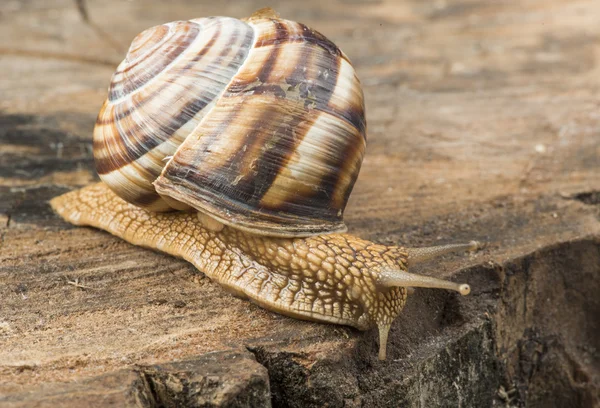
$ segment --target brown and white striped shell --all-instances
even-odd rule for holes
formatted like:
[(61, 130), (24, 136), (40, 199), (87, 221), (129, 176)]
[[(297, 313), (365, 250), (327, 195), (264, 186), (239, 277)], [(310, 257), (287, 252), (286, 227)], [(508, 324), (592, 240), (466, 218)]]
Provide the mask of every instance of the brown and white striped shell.
[(362, 90), (351, 63), (338, 47), (322, 35), (302, 24), (278, 18), (275, 13), (262, 11), (245, 20), (223, 17), (213, 17), (173, 22), (148, 29), (135, 37), (126, 57), (112, 77), (108, 97), (99, 114), (94, 132), (94, 157), (100, 178), (123, 199), (152, 211), (162, 211), (192, 207), (227, 225), (253, 233), (276, 236), (303, 236), (344, 231), (343, 212), (361, 165), (366, 145), (366, 128)]

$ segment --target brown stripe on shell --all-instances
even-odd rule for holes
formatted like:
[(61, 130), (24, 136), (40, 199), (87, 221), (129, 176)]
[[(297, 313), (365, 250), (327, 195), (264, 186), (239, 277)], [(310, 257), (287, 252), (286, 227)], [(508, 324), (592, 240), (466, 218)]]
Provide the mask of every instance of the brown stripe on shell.
[(356, 127), (363, 138), (366, 142), (367, 137), (367, 133), (366, 124), (364, 104), (356, 105), (349, 105), (343, 112), (345, 113), (341, 116), (345, 119), (355, 127)]
[[(166, 55), (166, 59), (161, 55), (156, 56), (159, 62), (154, 64), (152, 62), (145, 64), (152, 66), (151, 75), (146, 74), (142, 83), (142, 80), (137, 84), (130, 84), (130, 78), (124, 75), (123, 81), (111, 81), (111, 92), (109, 92), (109, 100), (112, 102), (119, 98), (111, 98), (114, 88), (116, 93), (122, 83), (123, 91), (119, 97), (132, 93), (162, 72), (178, 57), (189, 47), (200, 33), (198, 24), (193, 24), (193, 36), (184, 36), (182, 40), (178, 39), (174, 42), (169, 43), (166, 50), (161, 53)], [(220, 29), (213, 35), (202, 51), (201, 56), (205, 54), (214, 44), (220, 33)], [(140, 63), (145, 62), (149, 58), (140, 58), (133, 63), (128, 65), (123, 71), (124, 74), (130, 70), (137, 67)], [(185, 31), (190, 31), (187, 27)], [(191, 26), (189, 24), (183, 27)]]
[(340, 72), (338, 78), (338, 82), (336, 85), (336, 90), (327, 107), (323, 107), (323, 111), (326, 111), (335, 116), (347, 121), (359, 130), (359, 131), (366, 141), (366, 125), (364, 107), (364, 101), (362, 88), (354, 70), (350, 63), (343, 61), (340, 66)]
[[(202, 152), (215, 147), (220, 142), (225, 141), (226, 143), (218, 148), (221, 152), (232, 151), (232, 155), (241, 148), (240, 142), (244, 141), (242, 136), (236, 140), (231, 138), (223, 140), (222, 136), (232, 133), (234, 125), (249, 131), (260, 126), (259, 119), (257, 122), (256, 110), (247, 108), (252, 105), (245, 102), (247, 98), (254, 94), (252, 87), (259, 83), (258, 78), (264, 75), (265, 70), (272, 71), (273, 63), (268, 63), (278, 51), (277, 49), (257, 50), (255, 44), (262, 41), (271, 34), (267, 28), (255, 33), (256, 38), (252, 58), (248, 56), (244, 64), (233, 78), (217, 104), (203, 122), (203, 128), (198, 130), (200, 133), (191, 134), (170, 163), (170, 169), (165, 169), (162, 175), (171, 170), (174, 178), (186, 178), (195, 174), (194, 154), (186, 155), (189, 150), (197, 150)], [(198, 165), (204, 170), (225, 166), (228, 162), (218, 161), (218, 155), (211, 155), (210, 160)], [(272, 30), (283, 38), (287, 37), (287, 29), (279, 30)], [(269, 27), (275, 26), (274, 22), (270, 22)], [(243, 115), (246, 109), (248, 114)], [(218, 174), (215, 179), (219, 179)]]
[(336, 117), (326, 113), (320, 113), (318, 117), (297, 149), (297, 154), (276, 178), (271, 189), (261, 202), (261, 206), (272, 209), (297, 214), (313, 214), (317, 211), (321, 210), (321, 217), (340, 217), (347, 202), (347, 198), (357, 176), (365, 149), (364, 140), (356, 133), (356, 129), (345, 121), (341, 121)]
[[(320, 202), (324, 205), (328, 203), (334, 208), (340, 209), (343, 214), (348, 198), (352, 190), (360, 170), (366, 146), (359, 142), (355, 143), (348, 143), (343, 151), (337, 155), (337, 161), (330, 163), (331, 166), (337, 169), (337, 171), (328, 173), (321, 181), (319, 187), (315, 189), (315, 194), (307, 198), (313, 203)], [(342, 179), (346, 176), (346, 180)]]
[[(359, 92), (356, 109), (349, 103), (345, 110), (340, 110), (327, 104), (331, 97), (323, 103), (318, 102), (324, 98), (317, 98), (315, 110), (328, 114), (330, 122), (333, 118), (342, 119), (350, 125), (346, 127), (341, 145), (331, 149), (336, 152), (354, 151), (349, 158), (344, 155), (324, 166), (331, 171), (321, 174), (322, 179), (308, 189), (303, 184), (310, 180), (314, 180), (314, 176), (302, 175), (297, 177), (307, 177), (303, 182), (294, 182), (294, 178), (287, 167), (280, 169), (278, 176), (267, 196), (260, 202), (261, 206), (276, 210), (280, 210), (297, 214), (301, 212), (308, 213), (316, 209), (321, 209), (329, 217), (340, 216), (336, 213), (345, 208), (348, 197), (336, 192), (336, 185), (340, 184), (339, 180), (344, 181), (350, 191), (358, 173), (353, 171), (350, 178), (341, 175), (348, 175), (347, 167), (352, 166), (360, 168), (364, 146), (365, 125), (362, 100), (362, 93), (358, 84), (352, 84)], [(337, 91), (339, 86), (343, 87), (347, 84), (336, 84), (336, 77), (339, 78), (339, 74), (330, 77), (331, 81), (327, 84), (328, 90), (333, 88)], [(322, 88), (316, 87), (306, 91), (317, 92)], [(352, 136), (353, 134), (362, 135), (358, 140)]]
[[(267, 103), (263, 105), (263, 111), (256, 123), (264, 125), (255, 127), (246, 137), (245, 142), (249, 147), (245, 150), (240, 150), (227, 162), (230, 178), (223, 179), (222, 168), (216, 169), (208, 183), (212, 186), (224, 191), (231, 198), (257, 206), (262, 197), (270, 187), (274, 178), (285, 164), (295, 148), (298, 138), (293, 137), (293, 133), (298, 132), (298, 124), (305, 119), (300, 112), (293, 115), (293, 108), (289, 106), (281, 107), (278, 96), (262, 94), (268, 97), (260, 100)], [(293, 118), (286, 123), (281, 123), (280, 120), (284, 114)], [(215, 180), (221, 180), (222, 185), (218, 186)]]
[[(159, 47), (146, 54), (140, 56), (130, 64), (123, 71), (123, 79), (120, 81), (114, 81), (111, 85), (111, 89), (109, 93), (109, 101), (115, 101), (135, 91), (147, 83), (154, 78), (167, 67), (186, 50), (189, 45), (196, 39), (200, 32), (199, 28), (197, 24), (191, 25), (186, 22), (178, 22), (175, 28), (180, 27), (184, 30), (185, 34), (181, 35), (176, 41), (166, 41), (164, 47)], [(140, 74), (137, 69), (132, 72), (133, 68), (137, 68), (143, 62), (144, 68)]]
[[(116, 192), (124, 199), (129, 202), (150, 211), (168, 211), (169, 207), (156, 192), (150, 182), (147, 181), (153, 176), (147, 175), (147, 169), (135, 162), (128, 166), (127, 172), (113, 172), (99, 177)], [(127, 188), (118, 188), (121, 186), (127, 186)]]
[[(130, 95), (129, 102), (125, 99), (114, 104), (107, 100), (99, 115), (94, 136), (94, 154), (100, 176), (123, 198), (148, 209), (163, 211), (169, 208), (154, 190), (152, 183), (167, 162), (164, 158), (173, 154), (177, 146), (184, 138), (183, 132), (191, 131), (200, 121), (204, 115), (201, 111), (214, 102), (243, 62), (248, 51), (254, 40), (253, 30), (245, 23), (229, 18), (218, 18), (206, 26), (208, 37), (192, 44), (193, 53), (183, 56), (180, 61), (168, 67), (166, 84), (153, 83)], [(161, 105), (176, 113), (176, 123), (172, 122), (173, 117), (169, 117), (169, 123), (155, 123), (161, 112)], [(193, 70), (193, 75), (187, 78), (187, 83), (168, 89), (175, 75), (181, 75)], [(141, 110), (144, 105), (147, 118), (140, 123), (139, 115), (131, 114)], [(190, 102), (184, 98), (195, 85), (198, 91), (190, 94), (196, 99)], [(201, 26), (211, 19), (199, 19), (188, 23)], [(147, 136), (164, 136), (162, 140), (153, 139), (149, 140)], [(201, 61), (198, 68), (192, 68), (197, 61)], [(208, 58), (201, 59), (210, 50)], [(226, 71), (217, 71), (221, 65)], [(148, 127), (147, 121), (155, 121)], [(134, 137), (123, 137), (126, 133)], [(202, 82), (195, 82), (196, 76)], [(225, 33), (220, 36), (222, 27)], [(151, 115), (155, 110), (158, 115)], [(214, 48), (218, 43), (219, 49)]]
[[(287, 43), (289, 36), (289, 30), (285, 21), (263, 21), (263, 27), (258, 27), (252, 24), (257, 32), (257, 37), (253, 46), (253, 58), (246, 63), (232, 80), (228, 88), (222, 97), (235, 97), (241, 94), (252, 94), (252, 86), (264, 84), (269, 78), (277, 59), (283, 44)], [(273, 37), (275, 40), (276, 44), (271, 44), (267, 50), (260, 50), (259, 44), (270, 42)]]
[[(145, 52), (152, 47), (157, 47), (163, 41), (170, 31), (169, 26), (163, 24), (163, 25), (158, 26), (145, 30), (134, 38), (128, 52), (135, 61), (139, 56), (138, 54), (143, 50)], [(122, 73), (124, 71), (117, 71), (116, 74)], [(129, 65), (126, 69), (126, 70), (130, 69)]]
[[(249, 59), (257, 58), (261, 63), (259, 72), (245, 65), (203, 123), (203, 129), (186, 141), (154, 184), (159, 192), (208, 212), (224, 222), (259, 233), (282, 235), (309, 235), (317, 232), (345, 230), (340, 215), (345, 205), (332, 197), (326, 202), (316, 195), (311, 204), (291, 203), (292, 211), (286, 213), (279, 204), (273, 205), (261, 201), (311, 128), (320, 112), (332, 112), (340, 116), (329, 104), (337, 83), (340, 63), (343, 59), (341, 51), (334, 52), (329, 41), (309, 30), (309, 40), (299, 40), (306, 30), (299, 24), (286, 21), (250, 21), (260, 32), (255, 48), (250, 52)], [(299, 47), (298, 62), (287, 67), (279, 49), (290, 45)], [(328, 188), (333, 191), (334, 181), (322, 177), (319, 181), (322, 185), (330, 180)], [(257, 106), (253, 119), (246, 118), (246, 112), (255, 110), (253, 104)], [(340, 149), (344, 150), (346, 139), (340, 137)], [(316, 44), (309, 43), (314, 37)]]
[[(230, 181), (235, 183), (234, 197), (249, 203), (258, 204), (261, 198), (266, 192), (279, 171), (293, 152), (299, 138), (295, 133), (300, 122), (306, 120), (305, 112), (295, 105), (303, 106), (301, 101), (283, 103), (287, 95), (283, 88), (285, 75), (285, 66), (279, 66), (282, 61), (282, 52), (286, 47), (290, 34), (290, 26), (293, 31), (293, 22), (281, 20), (271, 20), (274, 26), (275, 32), (273, 38), (270, 55), (258, 76), (261, 83), (244, 91), (246, 102), (253, 100), (251, 98), (261, 97), (262, 112), (251, 132), (245, 138), (245, 142), (250, 148), (239, 151), (224, 165), (231, 169), (237, 169), (232, 173), (237, 175), (235, 179)], [(261, 164), (253, 169), (253, 163)], [(293, 68), (299, 64), (290, 63)], [(284, 53), (287, 62), (289, 57)]]
[[(288, 23), (292, 23), (298, 25), (301, 30), (299, 34), (291, 35), (287, 38), (287, 42), (293, 43), (298, 42), (302, 43), (306, 42), (317, 45), (331, 54), (350, 62), (345, 54), (330, 40), (318, 31), (312, 29), (301, 23), (286, 21)], [(278, 43), (278, 38), (270, 38), (257, 43), (256, 47), (270, 46)], [(286, 20), (271, 20), (274, 21), (284, 21)]]
[[(324, 204), (327, 200), (335, 208), (341, 209), (342, 215), (349, 197), (359, 173), (366, 147), (366, 122), (364, 112), (364, 107), (362, 89), (355, 75), (353, 75), (355, 82), (352, 83), (351, 90), (359, 92), (355, 99), (345, 99), (346, 104), (342, 106), (331, 107), (331, 102), (323, 111), (350, 124), (361, 137), (353, 139), (353, 143), (347, 143), (345, 147), (336, 157), (337, 160), (331, 164), (338, 171), (332, 172), (322, 179), (320, 186), (315, 190), (316, 192), (312, 198), (317, 201), (321, 200)], [(322, 194), (326, 191), (329, 194)]]
[[(155, 89), (149, 94), (146, 95), (138, 101), (136, 106), (118, 113), (116, 120), (120, 120), (148, 104), (155, 98), (159, 97), (168, 87), (173, 86), (169, 83), (164, 83)], [(247, 31), (237, 56), (227, 65), (228, 68), (232, 68), (239, 64), (239, 60), (243, 58), (244, 54), (243, 50), (247, 50), (250, 46), (253, 40), (253, 35), (252, 31)], [(110, 118), (104, 121), (99, 116), (96, 124), (106, 124), (115, 119)], [(183, 89), (174, 99), (180, 98), (187, 94), (187, 90)], [(221, 52), (220, 56), (225, 56), (230, 50), (226, 48)], [(199, 58), (194, 59), (196, 62)], [(212, 37), (216, 39), (216, 36)]]
[[(303, 108), (299, 114), (293, 116), (289, 123), (283, 123), (276, 132), (282, 136), (272, 150), (277, 153), (271, 156), (267, 151), (259, 160), (265, 164), (261, 177), (257, 177), (257, 182), (264, 183), (264, 187), (255, 195), (254, 200), (261, 206), (265, 205), (263, 199), (265, 195), (272, 186), (275, 179), (287, 165), (294, 152), (314, 123), (317, 117), (316, 112), (322, 106), (327, 106), (334, 89), (328, 86), (328, 80), (335, 80), (338, 71), (339, 59), (335, 58), (331, 74), (325, 78), (321, 72), (315, 77), (307, 77), (304, 72), (302, 77), (287, 77), (286, 82), (292, 86), (298, 88), (299, 99)], [(318, 208), (310, 215), (314, 217), (318, 210)], [(273, 206), (272, 210), (280, 210)], [(317, 92), (310, 89), (320, 90)]]
[[(109, 163), (101, 163), (96, 165), (99, 173), (101, 168), (105, 172), (118, 169), (137, 159), (169, 138), (192, 117), (207, 106), (217, 95), (207, 93), (203, 96), (209, 96), (208, 100), (193, 99), (182, 107), (179, 114), (173, 117), (169, 124), (159, 124), (156, 130), (142, 139), (132, 137), (141, 133), (143, 124), (135, 123), (125, 129), (120, 129), (118, 140), (123, 142), (119, 146), (120, 151), (127, 153), (108, 159)], [(164, 84), (150, 95), (144, 97), (133, 95), (134, 105), (137, 109), (147, 103), (154, 98), (159, 98), (163, 90), (171, 84)], [(193, 64), (211, 49), (220, 33), (220, 30), (215, 33), (207, 44), (189, 64), (181, 68), (181, 74), (192, 68)], [(238, 60), (244, 56), (253, 38), (251, 31), (246, 31), (240, 50), (229, 65), (231, 69)], [(123, 114), (116, 114), (116, 121), (120, 124), (125, 122), (133, 109), (129, 109)], [(175, 96), (176, 100), (185, 97), (187, 89), (182, 89), (180, 93)], [(232, 40), (235, 44), (240, 34), (238, 30)], [(107, 120), (101, 120), (99, 115), (98, 124), (106, 124)], [(227, 55), (225, 49), (219, 56)], [(113, 118), (114, 114), (108, 117)]]
[[(186, 144), (165, 170), (163, 176), (178, 179), (186, 178), (186, 183), (210, 188), (222, 192), (232, 199), (258, 205), (280, 170), (284, 167), (306, 131), (310, 129), (311, 119), (307, 114), (314, 104), (326, 106), (336, 84), (337, 68), (328, 76), (314, 68), (314, 76), (308, 77), (312, 70), (304, 71), (299, 64), (291, 64), (293, 70), (288, 76), (280, 66), (273, 75), (273, 68), (281, 61), (277, 58), (286, 45), (291, 32), (302, 32), (297, 23), (271, 20), (273, 30), (264, 21), (262, 29), (269, 37), (259, 37), (257, 43), (270, 43), (269, 54), (260, 65), (260, 72), (241, 71), (220, 102), (220, 108), (231, 108), (229, 116), (221, 117), (222, 124), (212, 131), (202, 133), (202, 148), (198, 145), (192, 147), (192, 141)], [(245, 150), (236, 144), (214, 148), (215, 139), (231, 132), (234, 125), (249, 130), (243, 135)], [(191, 156), (197, 149), (206, 151), (208, 145), (226, 155), (224, 149), (233, 150), (229, 158), (215, 166), (211, 157), (210, 163), (202, 163), (197, 156)], [(255, 103), (260, 113), (251, 124), (241, 126), (235, 121), (241, 109)], [(282, 99), (291, 87), (297, 87), (295, 99)], [(308, 49), (303, 58), (321, 51), (308, 45), (303, 46)], [(255, 82), (244, 82), (244, 78), (260, 78)], [(299, 122), (304, 122), (304, 133), (298, 129)], [(253, 162), (261, 164), (250, 172)], [(225, 101), (228, 98), (240, 98), (235, 102)], [(210, 127), (207, 117), (204, 126)], [(256, 49), (255, 54), (264, 52)], [(201, 172), (192, 169), (203, 168)], [(310, 92), (313, 85), (316, 91)]]
[(320, 107), (320, 110), (345, 121), (354, 126), (365, 141), (366, 139), (366, 124), (364, 108), (364, 104), (353, 104), (349, 102), (348, 103), (343, 110), (330, 105)]
[[(282, 117), (287, 117), (292, 119), (278, 127), (274, 134), (281, 135), (274, 143), (273, 148), (266, 151), (258, 158), (258, 162), (263, 164), (260, 171), (256, 174), (253, 184), (260, 185), (261, 189), (255, 189), (252, 202), (262, 206), (262, 199), (272, 185), (275, 179), (287, 164), (297, 147), (311, 127), (316, 117), (311, 111), (327, 105), (334, 89), (339, 65), (339, 59), (328, 60), (323, 71), (315, 69), (315, 73), (309, 77), (310, 70), (305, 70), (307, 66), (312, 67), (320, 54), (302, 35), (306, 30), (304, 25), (287, 21), (285, 22), (293, 27), (286, 39), (288, 48), (299, 54), (299, 60), (290, 74), (283, 77), (288, 88), (284, 91), (280, 84), (276, 95), (286, 94), (290, 99), (295, 98), (302, 104), (303, 109), (295, 115), (291, 112), (282, 112)], [(276, 86), (271, 84), (269, 89), (265, 84), (250, 89), (259, 94), (269, 91)], [(263, 42), (280, 47), (281, 41), (272, 39)], [(302, 47), (296, 47), (291, 42), (302, 43)], [(292, 91), (297, 94), (293, 96), (289, 95)], [(327, 70), (332, 68), (331, 75)]]
[[(336, 118), (350, 124), (341, 135), (345, 137), (345, 143), (332, 149), (339, 154), (330, 156), (334, 159), (323, 166), (332, 171), (322, 171), (321, 180), (309, 189), (303, 184), (314, 181), (316, 174), (309, 175), (305, 173), (297, 176), (304, 180), (296, 183), (292, 174), (297, 171), (298, 166), (290, 163), (290, 168), (282, 168), (272, 187), (260, 203), (262, 207), (297, 214), (304, 213), (308, 214), (315, 209), (325, 211), (324, 217), (333, 217), (342, 214), (355, 181), (358, 175), (364, 152), (366, 139), (366, 123), (364, 117), (364, 108), (362, 92), (359, 82), (350, 64), (344, 59), (342, 63), (345, 67), (345, 73), (339, 72), (336, 79), (341, 83), (335, 83), (335, 76), (327, 86), (335, 88), (335, 92), (327, 104), (317, 102), (315, 109), (329, 115), (329, 120)], [(316, 87), (309, 91), (318, 92), (320, 88)], [(323, 143), (327, 142), (327, 137), (323, 136)], [(313, 166), (313, 174), (317, 171)]]
[(262, 70), (259, 74), (258, 78), (260, 82), (264, 83), (268, 81), (271, 73), (276, 63), (281, 50), (285, 45), (289, 37), (289, 33), (287, 28), (285, 24), (280, 20), (272, 20), (273, 24), (275, 28), (275, 34), (272, 36), (273, 40), (273, 45), (271, 48), (271, 52), (269, 57), (265, 63)]
[(361, 150), (358, 146), (355, 151), (348, 146), (348, 150), (344, 154), (355, 159), (353, 160), (348, 160), (342, 164), (340, 175), (347, 174), (349, 179), (347, 184), (342, 183), (342, 178), (337, 176), (336, 180), (332, 180), (334, 187), (334, 199), (343, 204), (342, 205), (342, 213), (344, 210), (359, 174), (364, 156), (366, 145), (366, 137), (365, 140), (365, 146)]
[(303, 32), (302, 37), (306, 40), (321, 47), (332, 55), (339, 57), (345, 60), (350, 63), (346, 55), (329, 39), (319, 32), (301, 23), (298, 24), (302, 27)]
[[(112, 137), (104, 137), (103, 141), (105, 145), (114, 147), (105, 149), (111, 153), (105, 157), (99, 154), (100, 150), (94, 150), (97, 173), (104, 174), (116, 170), (136, 160), (163, 142), (196, 113), (206, 106), (206, 103), (198, 103), (199, 99), (192, 99), (168, 124), (158, 123), (158, 130), (144, 135), (142, 131), (146, 118), (140, 123), (133, 123), (124, 129), (122, 125), (132, 119), (130, 114), (125, 115), (115, 114), (116, 109), (112, 105), (110, 114), (106, 115), (101, 111), (98, 117), (97, 125), (108, 125), (113, 129), (111, 133)], [(133, 104), (132, 110), (139, 110), (142, 101), (146, 104), (156, 97), (160, 97), (161, 92), (171, 84), (160, 85), (158, 90), (152, 93), (150, 98), (138, 99), (132, 94)], [(220, 33), (219, 28), (202, 49), (194, 60), (195, 61), (207, 53), (214, 44)], [(189, 69), (193, 64), (189, 63), (183, 70)], [(175, 129), (173, 124), (179, 125)], [(99, 119), (103, 116), (108, 119)]]
[[(121, 146), (120, 139), (113, 137), (113, 135), (118, 135), (119, 131), (114, 120), (108, 124), (94, 130), (93, 139), (93, 150), (96, 169), (99, 175), (106, 174), (114, 170), (114, 164), (122, 160), (120, 157), (124, 150)], [(106, 100), (101, 109), (98, 117), (112, 116), (115, 107)], [(109, 135), (105, 135), (108, 131)], [(111, 130), (107, 129), (108, 126)]]

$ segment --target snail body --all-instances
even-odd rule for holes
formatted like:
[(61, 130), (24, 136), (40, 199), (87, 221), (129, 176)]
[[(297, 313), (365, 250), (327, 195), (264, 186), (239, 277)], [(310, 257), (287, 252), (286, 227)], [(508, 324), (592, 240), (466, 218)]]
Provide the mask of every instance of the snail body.
[(359, 171), (366, 144), (363, 96), (360, 84), (347, 57), (325, 37), (301, 24), (281, 19), (271, 10), (262, 10), (244, 21), (222, 17), (177, 22), (148, 29), (137, 36), (113, 77), (108, 98), (100, 112), (94, 133), (94, 155), (101, 182), (53, 199), (50, 204), (59, 215), (73, 224), (98, 227), (137, 245), (156, 249), (185, 259), (227, 289), (270, 310), (297, 318), (347, 325), (366, 330), (377, 325), (380, 335), (379, 359), (385, 359), (388, 330), (404, 306), (409, 287), (437, 287), (469, 294), (470, 286), (408, 273), (408, 266), (453, 251), (477, 248), (477, 243), (416, 249), (380, 245), (344, 233), (343, 211)]

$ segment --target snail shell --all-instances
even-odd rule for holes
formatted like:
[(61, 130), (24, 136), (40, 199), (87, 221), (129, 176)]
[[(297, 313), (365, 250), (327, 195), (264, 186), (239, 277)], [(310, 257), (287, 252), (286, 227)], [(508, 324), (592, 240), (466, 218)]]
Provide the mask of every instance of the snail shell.
[(303, 24), (281, 19), (271, 12), (262, 11), (245, 21), (226, 17), (213, 17), (173, 22), (148, 29), (135, 37), (126, 57), (112, 77), (108, 97), (99, 114), (94, 132), (94, 154), (97, 170), (102, 180), (121, 198), (151, 211), (165, 211), (192, 207), (223, 223), (251, 233), (275, 236), (303, 236), (345, 231), (343, 212), (360, 169), (366, 145), (366, 126), (361, 86), (350, 61), (331, 41)]

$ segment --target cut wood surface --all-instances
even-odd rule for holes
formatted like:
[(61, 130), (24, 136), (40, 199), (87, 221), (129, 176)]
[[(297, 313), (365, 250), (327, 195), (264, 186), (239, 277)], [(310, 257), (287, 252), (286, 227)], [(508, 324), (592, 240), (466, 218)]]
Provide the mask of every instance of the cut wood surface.
[[(487, 243), (479, 253), (449, 256), (415, 270), (420, 273), (469, 281), (473, 291), (469, 298), (431, 290), (417, 290), (391, 331), (387, 362), (377, 363), (377, 332), (362, 333), (346, 327), (305, 322), (277, 315), (231, 295), (186, 262), (128, 244), (102, 231), (71, 226), (54, 215), (47, 202), (52, 197), (96, 181), (91, 150), (92, 129), (113, 71), (123, 57), (133, 36), (144, 29), (163, 22), (213, 15), (243, 17), (266, 5), (262, 2), (154, 1), (88, 1), (84, 10), (71, 0), (6, 1), (0, 3), (0, 320), (0, 406), (25, 406), (64, 397), (74, 406), (112, 391), (115, 404), (148, 406), (157, 401), (177, 401), (170, 378), (187, 378), (207, 393), (213, 377), (231, 386), (210, 400), (210, 404), (317, 406), (325, 399), (333, 406), (396, 406), (399, 400), (410, 406), (435, 406), (438, 401), (468, 401), (480, 406), (496, 401), (540, 406), (565, 394), (570, 404), (599, 404), (600, 368), (600, 240), (600, 5), (599, 1), (541, 0), (507, 2), (473, 1), (337, 1), (270, 2), (282, 17), (306, 23), (335, 41), (354, 64), (365, 91), (368, 127), (368, 151), (344, 217), (351, 233), (382, 243), (416, 247), (474, 240)], [(212, 363), (224, 368), (214, 374), (207, 367)], [(243, 366), (230, 363), (237, 357)]]

